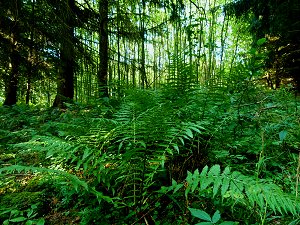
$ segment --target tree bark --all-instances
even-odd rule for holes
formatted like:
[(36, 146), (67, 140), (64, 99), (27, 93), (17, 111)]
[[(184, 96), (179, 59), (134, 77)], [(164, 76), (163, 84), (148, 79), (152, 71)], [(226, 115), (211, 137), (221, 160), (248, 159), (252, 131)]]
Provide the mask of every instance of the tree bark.
[(100, 62), (98, 72), (99, 97), (107, 97), (109, 96), (107, 84), (108, 70), (108, 18), (108, 0), (100, 0), (99, 3), (100, 24), (99, 28), (100, 45), (99, 50), (99, 54)]
[(75, 27), (74, 18), (75, 0), (68, 0), (68, 6), (66, 10), (67, 11), (66, 15), (61, 15), (65, 20), (63, 25), (64, 27), (64, 32), (60, 35), (63, 35), (61, 43), (60, 54), (61, 65), (57, 81), (57, 94), (52, 107), (57, 107), (61, 108), (65, 107), (64, 103), (68, 102), (72, 102), (74, 97), (74, 74), (75, 68), (74, 70), (75, 65), (74, 54), (75, 54), (74, 47), (75, 43), (74, 42), (74, 25)]
[(9, 37), (10, 45), (10, 51), (9, 55), (10, 59), (9, 70), (10, 72), (8, 78), (6, 79), (5, 86), (5, 100), (3, 104), (3, 105), (7, 105), (10, 106), (16, 104), (17, 102), (18, 81), (19, 77), (19, 69), (21, 62), (21, 56), (18, 48), (18, 44), (20, 33), (20, 27), (18, 13), (21, 11), (22, 7), (22, 1), (18, 0), (15, 1), (15, 2), (7, 12), (14, 22), (9, 29), (10, 34), (9, 32), (10, 38)]
[(148, 86), (148, 82), (146, 74), (145, 61), (145, 46), (146, 38), (145, 31), (146, 33), (144, 21), (145, 13), (145, 0), (142, 0), (142, 11), (141, 13), (141, 8), (139, 8), (140, 20), (140, 27), (141, 45), (141, 58), (140, 62), (141, 66), (140, 67), (141, 79), (141, 83), (142, 89), (147, 88)]
[(21, 57), (17, 49), (16, 44), (17, 43), (12, 43), (12, 50), (10, 58), (11, 64), (11, 69), (9, 77), (6, 84), (6, 97), (4, 102), (3, 105), (7, 105), (9, 106), (13, 105), (17, 103), (17, 91), (18, 87), (19, 69)]

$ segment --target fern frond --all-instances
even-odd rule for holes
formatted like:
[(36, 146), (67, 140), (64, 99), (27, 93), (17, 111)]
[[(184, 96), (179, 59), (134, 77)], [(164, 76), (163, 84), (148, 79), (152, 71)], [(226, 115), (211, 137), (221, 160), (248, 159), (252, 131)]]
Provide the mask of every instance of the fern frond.
[[(222, 173), (219, 165), (213, 165), (210, 169), (206, 166), (199, 174), (199, 170), (194, 171), (194, 173), (188, 172), (186, 180), (186, 185), (185, 194), (186, 198), (191, 194), (198, 194), (202, 195), (205, 194), (213, 198), (219, 197), (223, 200), (228, 199), (234, 200), (231, 202), (238, 202), (251, 209), (258, 207), (260, 211), (270, 210), (274, 213), (297, 215), (300, 209), (300, 203), (296, 201), (295, 197), (283, 192), (278, 186), (263, 179), (259, 180), (253, 177), (246, 176), (237, 171), (231, 172), (229, 167), (226, 167)], [(168, 191), (173, 191), (178, 189), (177, 185), (169, 187)]]
[(197, 84), (197, 80), (195, 70), (193, 66), (193, 65), (185, 63), (183, 58), (179, 55), (171, 55), (171, 58), (169, 66), (169, 73), (167, 79), (167, 84), (166, 86), (167, 94), (173, 94), (172, 98), (178, 98), (181, 96), (186, 96), (190, 93), (196, 88)]
[(5, 176), (9, 174), (13, 174), (15, 172), (22, 173), (20, 172), (29, 173), (27, 172), (36, 173), (46, 173), (55, 174), (67, 180), (68, 183), (74, 188), (76, 192), (79, 192), (81, 188), (82, 189), (90, 193), (95, 195), (98, 199), (99, 200), (104, 200), (108, 202), (112, 202), (113, 199), (107, 196), (104, 196), (101, 192), (97, 191), (93, 188), (89, 187), (88, 183), (78, 178), (77, 176), (64, 171), (45, 168), (28, 166), (15, 165), (11, 165), (0, 169), (0, 177)]

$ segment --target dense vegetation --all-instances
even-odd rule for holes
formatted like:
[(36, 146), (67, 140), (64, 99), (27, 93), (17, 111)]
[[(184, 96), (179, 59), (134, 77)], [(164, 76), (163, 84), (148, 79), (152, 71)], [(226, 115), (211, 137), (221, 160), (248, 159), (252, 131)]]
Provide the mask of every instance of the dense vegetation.
[(171, 1), (49, 0), (13, 0), (0, 3), (0, 89), (0, 99), (4, 101), (0, 109), (0, 223), (5, 224), (190, 224), (210, 225), (259, 224), (300, 224), (299, 182), (300, 178), (300, 102), (297, 96), (299, 88), (299, 23), (295, 15), (300, 11), (300, 4), (295, 0), (263, 3), (257, 0)]

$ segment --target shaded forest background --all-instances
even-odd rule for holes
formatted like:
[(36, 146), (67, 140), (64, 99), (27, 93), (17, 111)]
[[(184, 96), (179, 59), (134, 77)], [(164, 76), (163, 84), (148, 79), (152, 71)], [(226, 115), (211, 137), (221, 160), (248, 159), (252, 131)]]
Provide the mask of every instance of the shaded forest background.
[(0, 108), (0, 224), (50, 225), (81, 224), (195, 224), (199, 225), (276, 224), (300, 224), (299, 184), (300, 180), (300, 106), (298, 94), (300, 90), (300, 0), (140, 0), (12, 0), (0, 2), (0, 100), (3, 104)]
[[(100, 97), (122, 96), (122, 90), (133, 87), (144, 88), (158, 88), (171, 80), (171, 64), (175, 61), (189, 65), (191, 71), (189, 75), (195, 84), (225, 86), (236, 78), (232, 71), (242, 63), (251, 58), (260, 57), (262, 61), (260, 68), (253, 68), (251, 79), (264, 79), (269, 87), (278, 88), (281, 83), (292, 83), (299, 92), (299, 1), (212, 1), (127, 1), (53, 1), (20, 1), (1, 1), (1, 80), (3, 105), (11, 105), (21, 102), (43, 103), (60, 107), (67, 99), (85, 103), (96, 100)], [(258, 39), (266, 39), (261, 48), (256, 48), (255, 44)]]

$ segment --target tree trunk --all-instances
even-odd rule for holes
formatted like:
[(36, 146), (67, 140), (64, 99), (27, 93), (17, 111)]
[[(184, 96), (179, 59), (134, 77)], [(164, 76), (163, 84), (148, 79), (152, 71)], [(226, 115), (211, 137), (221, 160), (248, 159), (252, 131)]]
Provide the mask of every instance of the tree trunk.
[(9, 76), (7, 79), (5, 85), (5, 100), (3, 104), (3, 105), (7, 105), (9, 106), (13, 105), (17, 103), (17, 95), (18, 85), (19, 73), (19, 69), (21, 62), (21, 56), (18, 47), (18, 43), (20, 32), (20, 27), (19, 21), (18, 14), (21, 10), (22, 1), (18, 0), (17, 0), (8, 13), (12, 18), (15, 22), (11, 28), (10, 26), (10, 66), (9, 64), (10, 70)]
[(107, 84), (108, 70), (108, 0), (99, 0), (99, 5), (100, 23), (99, 30), (100, 43), (99, 52), (100, 63), (99, 66), (98, 73), (99, 93), (99, 97), (109, 97)]
[(7, 106), (13, 105), (17, 103), (17, 92), (18, 84), (19, 72), (19, 68), (21, 57), (19, 53), (16, 48), (16, 44), (12, 44), (12, 50), (10, 60), (11, 58), (11, 68), (10, 75), (7, 81), (6, 86), (6, 97), (4, 102), (3, 105), (9, 105)]
[(27, 77), (27, 82), (26, 95), (26, 99), (25, 101), (28, 106), (30, 99), (32, 83), (32, 78), (34, 71), (34, 65), (33, 65), (35, 61), (34, 50), (33, 41), (34, 43), (34, 37), (35, 19), (35, 0), (32, 0), (31, 5), (31, 19), (30, 36), (30, 40), (31, 42), (29, 48), (28, 66)]
[(73, 14), (75, 6), (75, 0), (68, 0), (68, 7), (66, 15), (61, 16), (65, 19), (64, 30), (65, 32), (60, 35), (63, 35), (61, 43), (60, 53), (61, 67), (58, 75), (57, 84), (57, 94), (52, 107), (57, 107), (64, 108), (64, 103), (72, 101), (74, 96), (74, 69), (75, 65), (74, 54), (75, 53), (74, 48), (74, 23)]
[(141, 84), (143, 90), (146, 86), (146, 88), (148, 87), (148, 83), (146, 74), (145, 61), (145, 47), (146, 37), (145, 33), (146, 31), (144, 22), (145, 12), (145, 0), (142, 0), (142, 11), (141, 13), (141, 8), (139, 8), (140, 20), (140, 26), (141, 44), (141, 58), (140, 62), (141, 66), (140, 65), (141, 80)]

